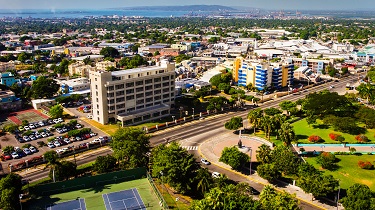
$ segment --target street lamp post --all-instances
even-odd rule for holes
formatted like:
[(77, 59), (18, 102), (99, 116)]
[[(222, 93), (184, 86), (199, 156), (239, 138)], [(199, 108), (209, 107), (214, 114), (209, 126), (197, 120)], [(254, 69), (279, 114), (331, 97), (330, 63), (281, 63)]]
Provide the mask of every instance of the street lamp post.
[(373, 153), (373, 149), (374, 151), (375, 146), (371, 146), (371, 148)]
[(175, 122), (175, 116), (172, 116), (173, 122), (174, 124)]
[(21, 200), (23, 196), (23, 194), (19, 194), (19, 198), (20, 206), (21, 210), (22, 210), (22, 204)]
[(251, 167), (252, 169), (252, 149), (253, 148), (249, 147), (250, 153), (250, 172), (249, 176), (251, 176), (252, 172)]
[(163, 187), (163, 171), (160, 171), (161, 176), (162, 188), (162, 194), (164, 190)]
[(194, 108), (192, 108), (193, 116), (192, 116), (194, 120)]
[(324, 151), (322, 150), (326, 147), (323, 145), (321, 145), (322, 152)]
[(339, 183), (338, 189), (337, 200), (337, 210), (339, 209), (339, 205), (340, 191), (340, 181)]

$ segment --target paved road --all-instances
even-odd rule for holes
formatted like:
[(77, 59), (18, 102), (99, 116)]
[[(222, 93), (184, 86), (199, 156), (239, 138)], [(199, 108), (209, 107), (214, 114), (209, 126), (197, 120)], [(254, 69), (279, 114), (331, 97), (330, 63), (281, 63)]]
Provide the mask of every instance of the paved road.
[[(170, 141), (180, 141), (189, 142), (183, 145), (194, 149), (190, 151), (198, 157), (199, 155), (195, 149), (203, 142), (208, 139), (220, 134), (224, 129), (224, 123), (232, 117), (237, 116), (246, 117), (249, 110), (245, 110), (247, 111), (232, 112), (215, 116), (199, 121), (191, 122), (184, 125), (179, 125), (153, 134), (153, 136), (150, 141), (153, 146)], [(279, 103), (284, 100), (290, 100), (295, 101), (304, 97), (309, 93), (313, 91), (320, 91), (324, 89), (328, 89), (330, 85), (341, 86), (354, 79), (357, 76), (340, 79), (340, 82), (335, 83), (333, 82), (314, 87), (306, 91), (299, 94), (293, 94), (267, 102), (259, 106), (262, 108), (278, 107)], [(241, 176), (231, 173), (224, 169), (211, 165), (212, 166), (207, 166), (210, 170), (225, 174), (231, 179), (240, 182), (246, 181), (250, 183), (256, 190), (261, 191), (263, 186), (256, 183), (253, 183)], [(97, 156), (111, 153), (112, 152), (108, 149), (89, 155), (91, 156), (77, 159), (77, 164), (80, 165), (94, 160)], [(43, 177), (47, 176), (47, 171), (39, 171), (28, 175), (27, 172), (23, 172), (30, 180), (37, 180)], [(304, 209), (316, 209), (318, 208), (302, 202), (301, 205)]]
[[(245, 110), (247, 111), (232, 112), (215, 116), (199, 121), (191, 122), (184, 125), (179, 125), (153, 134), (153, 138), (151, 138), (151, 144), (156, 145), (163, 143), (173, 141), (180, 141), (185, 148), (186, 148), (198, 158), (200, 157), (196, 150), (199, 145), (208, 139), (220, 135), (225, 132), (224, 123), (232, 117), (235, 116), (241, 116), (245, 119), (249, 110)], [(341, 79), (339, 82), (331, 82), (318, 86), (297, 94), (293, 94), (267, 102), (259, 106), (262, 108), (278, 107), (279, 103), (284, 100), (290, 100), (295, 101), (304, 97), (311, 92), (317, 92), (329, 88), (332, 84), (336, 87), (329, 90), (334, 91), (343, 87), (349, 82), (353, 80), (353, 76)], [(261, 191), (264, 186), (260, 184), (252, 182), (239, 175), (230, 172), (214, 165), (207, 166), (210, 170), (225, 174), (231, 179), (238, 181), (242, 181), (247, 182), (257, 190)], [(304, 209), (317, 209), (316, 207), (302, 201), (300, 206)]]

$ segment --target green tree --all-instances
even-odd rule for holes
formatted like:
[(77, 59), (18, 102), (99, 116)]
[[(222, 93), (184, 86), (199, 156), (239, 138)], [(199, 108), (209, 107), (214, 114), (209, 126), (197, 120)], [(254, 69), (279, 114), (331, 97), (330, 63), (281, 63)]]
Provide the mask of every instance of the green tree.
[(274, 163), (265, 163), (267, 164), (262, 164), (257, 167), (257, 172), (259, 175), (261, 177), (265, 179), (270, 182), (272, 182), (281, 177), (281, 173), (279, 172), (278, 167), (276, 167)]
[(374, 95), (375, 91), (375, 87), (371, 84), (367, 83), (361, 83), (356, 89), (358, 92), (360, 96), (360, 97), (365, 98), (366, 98), (367, 102), (369, 102), (369, 98), (370, 98)]
[(198, 187), (196, 189), (197, 192), (201, 193), (201, 196), (204, 196), (205, 193), (209, 191), (214, 182), (210, 172), (209, 172), (207, 168), (199, 168), (197, 171), (196, 180), (195, 178), (196, 185), (194, 186)]
[(346, 210), (351, 210), (370, 209), (375, 209), (375, 199), (374, 194), (367, 185), (359, 184), (353, 184), (347, 191), (347, 195), (343, 198), (340, 201)]
[(229, 91), (231, 87), (229, 84), (225, 83), (220, 83), (218, 87), (219, 90), (224, 92), (224, 93), (228, 94)]
[(266, 108), (264, 111), (265, 114), (270, 116), (274, 116), (278, 114), (279, 114), (283, 113), (278, 109), (273, 107), (269, 108)]
[(229, 121), (225, 123), (225, 128), (231, 130), (236, 130), (242, 127), (243, 127), (243, 121), (242, 117), (232, 117)]
[(249, 112), (247, 116), (249, 123), (251, 123), (254, 129), (254, 134), (256, 133), (256, 129), (259, 125), (260, 127), (260, 119), (263, 115), (263, 109), (262, 111), (259, 107), (258, 109), (252, 110)]
[(227, 164), (231, 166), (233, 169), (238, 170), (246, 163), (249, 162), (250, 157), (246, 154), (238, 150), (238, 148), (234, 146), (235, 147), (225, 147), (221, 154), (219, 161)]
[(295, 133), (293, 129), (293, 126), (286, 122), (281, 125), (281, 126), (278, 133), (279, 133), (280, 138), (284, 143), (286, 145), (290, 145), (295, 139)]
[(49, 114), (51, 117), (52, 118), (58, 118), (62, 117), (63, 113), (63, 107), (60, 105), (59, 104), (52, 106), (50, 109)]
[(219, 74), (214, 76), (210, 79), (209, 83), (210, 82), (212, 86), (218, 87), (221, 82), (222, 84), (221, 74)]
[(297, 104), (294, 102), (287, 100), (285, 101), (284, 101), (280, 103), (279, 104), (279, 105), (282, 110), (289, 111), (293, 108), (296, 108)]
[(52, 180), (54, 175), (55, 176), (55, 180), (58, 181), (69, 180), (69, 178), (76, 176), (76, 169), (77, 165), (75, 163), (68, 161), (62, 161), (56, 163), (53, 169), (50, 170), (49, 175), (49, 176)]
[(116, 58), (120, 56), (120, 54), (117, 49), (116, 49), (112, 47), (104, 47), (106, 48), (102, 48), (100, 52), (100, 55), (103, 55), (105, 57)]
[(99, 173), (106, 173), (112, 171), (116, 166), (117, 160), (112, 155), (109, 155), (105, 156), (99, 156), (97, 157), (95, 162), (93, 166), (93, 170)]
[(319, 164), (325, 169), (331, 170), (335, 169), (336, 165), (336, 159), (335, 155), (329, 152), (322, 152), (317, 158), (316, 160), (318, 164)]
[(167, 183), (173, 188), (177, 191), (183, 194), (194, 190), (192, 183), (194, 183), (196, 175), (196, 172), (199, 168), (199, 166), (195, 159), (193, 155), (188, 153), (186, 149), (181, 148), (179, 144), (175, 142), (171, 142), (168, 146), (162, 144), (152, 149), (152, 176), (162, 178), (164, 183)]
[(296, 210), (300, 210), (299, 203), (299, 202), (295, 195), (290, 194), (284, 191), (280, 192), (278, 192), (270, 185), (266, 185), (262, 191), (260, 195), (260, 200), (259, 200), (262, 206), (262, 209), (283, 209)]
[(293, 175), (297, 173), (297, 167), (295, 167), (299, 165), (298, 159), (290, 148), (289, 146), (279, 145), (273, 149), (272, 154), (272, 163), (274, 163), (278, 170), (285, 175)]
[(136, 128), (119, 128), (112, 137), (112, 142), (111, 140), (110, 146), (114, 152), (114, 157), (122, 164), (124, 168), (134, 168), (138, 167), (147, 166), (148, 162), (148, 158), (147, 154), (150, 149), (150, 136), (140, 129)]
[(272, 152), (271, 148), (267, 145), (266, 144), (262, 144), (258, 149), (256, 152), (257, 161), (261, 164), (265, 164), (272, 163)]
[(47, 77), (41, 76), (34, 81), (30, 90), (31, 94), (30, 94), (32, 98), (36, 99), (45, 98), (51, 98), (56, 94), (60, 87), (56, 82), (55, 80), (46, 78)]
[(22, 193), (21, 188), (22, 190), (21, 176), (18, 176), (20, 175), (14, 173), (10, 173), (5, 177), (0, 180), (0, 193), (1, 191), (0, 198), (0, 208), (6, 210), (15, 210), (19, 208), (19, 194), (21, 194)]

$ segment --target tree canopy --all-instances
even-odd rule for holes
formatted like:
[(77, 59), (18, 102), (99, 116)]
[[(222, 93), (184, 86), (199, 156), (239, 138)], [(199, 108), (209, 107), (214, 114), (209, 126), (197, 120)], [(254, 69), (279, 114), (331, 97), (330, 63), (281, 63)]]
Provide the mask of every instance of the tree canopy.
[(353, 184), (347, 191), (347, 195), (343, 198), (340, 201), (346, 210), (373, 209), (375, 209), (375, 198), (374, 194), (367, 185), (359, 184)]
[(162, 178), (164, 183), (167, 183), (178, 192), (185, 193), (196, 189), (191, 185), (194, 183), (196, 175), (196, 171), (200, 168), (196, 161), (193, 155), (188, 153), (186, 149), (181, 148), (179, 144), (173, 141), (170, 145), (160, 145), (152, 149), (152, 176)]
[(250, 159), (250, 157), (246, 154), (240, 151), (239, 150), (236, 146), (232, 146), (234, 147), (225, 147), (221, 154), (219, 161), (227, 164), (231, 166), (233, 169), (238, 170), (246, 163), (248, 163)]
[(229, 121), (225, 123), (225, 128), (231, 130), (236, 130), (242, 127), (243, 125), (243, 121), (242, 117), (232, 117)]
[(47, 78), (43, 76), (39, 76), (32, 84), (32, 88), (30, 90), (31, 94), (30, 94), (32, 98), (36, 99), (45, 98), (51, 98), (56, 94), (60, 87), (55, 80)]
[(150, 149), (150, 136), (140, 129), (136, 128), (119, 128), (112, 137), (112, 142), (111, 140), (110, 146), (114, 152), (114, 157), (120, 162), (120, 166), (124, 168), (134, 168), (138, 167), (147, 166), (148, 158), (147, 154)]
[(101, 49), (100, 54), (101, 55), (103, 55), (106, 59), (106, 57), (115, 58), (119, 57), (120, 54), (117, 49), (116, 49), (112, 47), (105, 47)]
[(52, 118), (58, 118), (62, 117), (63, 113), (63, 107), (60, 105), (59, 104), (52, 106), (50, 109), (49, 114), (51, 117)]

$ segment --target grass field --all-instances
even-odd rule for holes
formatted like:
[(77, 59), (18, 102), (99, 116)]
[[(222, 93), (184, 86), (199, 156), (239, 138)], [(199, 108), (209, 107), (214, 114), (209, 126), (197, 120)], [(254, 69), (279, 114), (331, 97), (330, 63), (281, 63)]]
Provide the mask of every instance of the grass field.
[[(315, 125), (315, 129), (313, 125), (309, 126), (306, 121), (306, 119), (304, 119), (291, 124), (294, 126), (294, 130), (299, 143), (311, 143), (307, 140), (309, 136), (314, 135), (318, 135), (325, 141), (321, 143), (340, 143), (332, 140), (328, 137), (330, 133), (334, 133), (342, 135), (345, 139), (345, 142), (352, 143), (358, 143), (355, 139), (355, 135), (344, 133), (334, 131), (332, 128), (323, 126), (319, 126), (321, 122), (321, 121), (318, 120), (318, 124)], [(365, 134), (369, 139), (370, 141), (375, 142), (374, 133), (375, 135), (375, 129), (367, 129), (367, 131)]]
[(340, 180), (340, 188), (348, 189), (352, 184), (357, 183), (364, 184), (368, 186), (373, 190), (375, 190), (375, 170), (368, 170), (362, 169), (358, 167), (358, 161), (368, 161), (374, 164), (375, 156), (373, 155), (362, 155), (358, 156), (354, 155), (335, 155), (340, 160), (338, 163), (339, 168), (334, 171), (330, 171), (322, 169), (320, 165), (316, 163), (316, 158), (314, 157), (305, 158), (306, 161), (311, 164), (323, 171), (327, 175), (333, 175), (335, 178)]
[(39, 197), (31, 203), (24, 204), (25, 209), (45, 209), (45, 206), (54, 203), (58, 203), (77, 199), (78, 198), (84, 198), (88, 210), (106, 210), (102, 195), (107, 193), (116, 192), (128, 189), (135, 188), (137, 189), (144, 203), (147, 208), (152, 210), (161, 209), (159, 205), (159, 201), (154, 192), (147, 178), (113, 184), (112, 184), (85, 189), (47, 196)]

